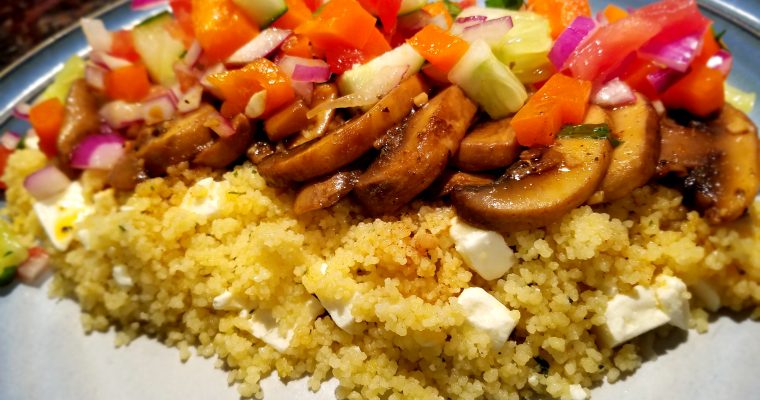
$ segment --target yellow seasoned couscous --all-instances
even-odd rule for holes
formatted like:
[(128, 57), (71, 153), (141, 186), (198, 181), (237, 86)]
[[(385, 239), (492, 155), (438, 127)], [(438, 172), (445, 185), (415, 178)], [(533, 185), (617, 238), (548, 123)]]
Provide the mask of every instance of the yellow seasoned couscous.
[[(45, 244), (53, 256), (56, 271), (51, 291), (55, 297), (72, 297), (81, 304), (83, 327), (88, 331), (118, 328), (118, 344), (123, 346), (140, 334), (149, 334), (178, 349), (185, 360), (193, 346), (204, 357), (218, 356), (243, 397), (262, 397), (259, 380), (275, 371), (284, 379), (309, 375), (312, 390), (331, 377), (339, 379), (337, 398), (471, 398), (518, 399), (544, 393), (556, 398), (586, 398), (588, 389), (606, 378), (613, 382), (642, 363), (637, 339), (626, 341), (652, 327), (616, 328), (606, 312), (610, 307), (652, 300), (655, 308), (649, 311), (660, 325), (674, 325), (702, 331), (707, 330), (707, 311), (719, 308), (750, 309), (760, 304), (760, 203), (754, 203), (746, 216), (727, 226), (710, 226), (697, 213), (682, 206), (679, 192), (655, 185), (643, 187), (627, 197), (604, 207), (581, 206), (547, 228), (506, 235), (502, 264), (509, 270), (497, 279), (485, 280), (469, 266), (477, 261), (452, 237), (453, 209), (446, 204), (414, 203), (395, 217), (367, 218), (351, 200), (342, 200), (337, 206), (296, 218), (291, 211), (294, 192), (269, 187), (248, 162), (224, 173), (181, 166), (170, 169), (168, 177), (146, 180), (132, 194), (101, 189), (104, 177), (88, 171), (81, 180), (88, 210), (76, 227), (69, 250), (63, 253)], [(8, 184), (6, 212), (26, 246), (45, 236), (22, 183), (24, 177), (46, 164), (45, 156), (34, 150), (20, 150), (11, 157), (4, 179)], [(461, 293), (468, 288), (483, 288), (490, 296), (470, 292), (507, 324), (517, 324), (507, 338), (475, 315)], [(667, 302), (660, 286), (673, 275), (689, 287)], [(486, 297), (506, 306), (500, 315)]]

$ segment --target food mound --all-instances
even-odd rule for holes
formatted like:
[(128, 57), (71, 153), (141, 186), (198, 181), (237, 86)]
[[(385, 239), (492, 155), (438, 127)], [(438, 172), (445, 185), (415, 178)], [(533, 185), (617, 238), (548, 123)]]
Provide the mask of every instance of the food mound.
[(708, 312), (751, 309), (759, 317), (760, 295), (760, 146), (755, 125), (747, 116), (755, 97), (726, 84), (733, 58), (694, 1), (664, 0), (629, 12), (611, 5), (592, 18), (587, 1), (528, 0), (483, 8), (464, 2), (337, 0), (179, 0), (170, 2), (174, 14), (160, 13), (129, 30), (108, 32), (100, 20), (84, 19), (81, 24), (92, 50), (87, 61), (74, 56), (32, 106), (18, 106), (16, 114), (32, 124), (26, 135), (7, 133), (0, 137), (7, 205), (0, 231), (5, 253), (0, 271), (3, 282), (34, 282), (49, 265), (54, 268), (51, 293), (80, 303), (85, 331), (118, 329), (118, 346), (146, 333), (178, 349), (184, 361), (193, 347), (203, 357), (217, 356), (243, 397), (263, 397), (258, 381), (274, 372), (284, 379), (308, 376), (313, 391), (330, 378), (338, 379), (337, 398), (588, 398), (591, 388), (606, 379), (612, 383), (641, 365), (641, 335), (653, 330), (708, 329)]

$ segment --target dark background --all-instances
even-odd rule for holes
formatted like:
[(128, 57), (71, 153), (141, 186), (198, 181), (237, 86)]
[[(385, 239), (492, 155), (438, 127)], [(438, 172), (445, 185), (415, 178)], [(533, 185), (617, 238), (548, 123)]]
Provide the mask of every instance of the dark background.
[(89, 14), (110, 2), (105, 0), (0, 0), (0, 71), (38, 44), (61, 30), (76, 22), (81, 17)]

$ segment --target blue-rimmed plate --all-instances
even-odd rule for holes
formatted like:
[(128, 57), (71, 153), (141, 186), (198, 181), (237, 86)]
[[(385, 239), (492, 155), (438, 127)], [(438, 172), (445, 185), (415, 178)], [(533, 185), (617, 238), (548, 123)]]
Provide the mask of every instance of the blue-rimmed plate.
[[(151, 339), (140, 338), (126, 349), (114, 349), (114, 333), (86, 335), (82, 333), (78, 306), (71, 301), (54, 301), (47, 298), (46, 287), (17, 286), (0, 292), (0, 400), (39, 399), (184, 399), (237, 399), (237, 390), (227, 385), (225, 373), (214, 368), (214, 361), (195, 357), (185, 364), (180, 363), (177, 351), (163, 346)], [(717, 318), (706, 335), (691, 332), (662, 340), (654, 348), (658, 361), (647, 363), (633, 375), (614, 385), (603, 385), (591, 392), (595, 400), (673, 399), (760, 399), (760, 381), (755, 377), (760, 357), (760, 324), (724, 315)], [(84, 54), (87, 50), (83, 36), (78, 29), (72, 29), (58, 35), (0, 75), (0, 130), (26, 130), (25, 124), (9, 117), (15, 103), (31, 99), (44, 87), (66, 59), (75, 53)], [(718, 30), (727, 29), (725, 40), (735, 56), (735, 67), (730, 79), (731, 83), (744, 90), (760, 92), (756, 57), (760, 49), (760, 2), (756, 0), (704, 0), (699, 2), (714, 21)], [(266, 399), (332, 399), (335, 382), (327, 383), (318, 394), (307, 392), (304, 380), (284, 385), (273, 376), (263, 382)], [(109, 29), (129, 27), (158, 10), (132, 11), (124, 0), (102, 11), (101, 15)], [(619, 5), (637, 7), (648, 2), (641, 0), (617, 1)], [(756, 107), (750, 117), (760, 123), (760, 107)], [(603, 1), (591, 1), (597, 9), (603, 7)]]

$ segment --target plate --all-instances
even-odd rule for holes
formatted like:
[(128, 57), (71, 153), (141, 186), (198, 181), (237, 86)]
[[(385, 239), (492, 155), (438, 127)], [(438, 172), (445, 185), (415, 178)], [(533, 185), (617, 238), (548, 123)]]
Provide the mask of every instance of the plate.
[[(236, 388), (228, 385), (225, 372), (214, 368), (215, 360), (193, 357), (186, 363), (180, 363), (178, 350), (168, 348), (149, 338), (141, 337), (126, 348), (114, 348), (114, 332), (85, 335), (81, 330), (79, 308), (72, 300), (49, 300), (46, 283), (39, 287), (16, 285), (0, 290), (0, 400), (43, 399), (77, 400), (82, 399), (199, 399), (238, 399)], [(632, 375), (613, 385), (603, 384), (591, 391), (594, 400), (624, 400), (666, 398), (673, 400), (734, 398), (741, 399), (757, 398), (760, 387), (755, 371), (760, 355), (760, 324), (747, 320), (745, 315), (717, 315), (708, 333), (682, 332), (657, 341), (650, 358), (657, 358), (656, 362), (647, 362)], [(87, 48), (81, 31), (72, 28), (50, 39), (33, 52), (0, 74), (0, 131), (27, 129), (23, 123), (9, 117), (16, 102), (30, 100), (46, 85), (65, 60), (74, 53), (86, 54)], [(760, 4), (755, 0), (705, 0), (699, 3), (715, 23), (717, 30), (727, 29), (725, 40), (734, 53), (735, 65), (730, 80), (732, 84), (745, 90), (760, 92), (755, 57), (760, 48)], [(335, 381), (326, 382), (318, 393), (307, 392), (304, 379), (283, 384), (275, 375), (262, 381), (266, 399), (334, 399)], [(128, 27), (160, 10), (131, 11), (126, 1), (121, 1), (98, 13), (109, 29)], [(641, 0), (617, 1), (618, 5), (637, 7), (647, 3)], [(760, 106), (751, 113), (752, 120), (760, 122)], [(591, 0), (596, 10), (605, 3)]]

